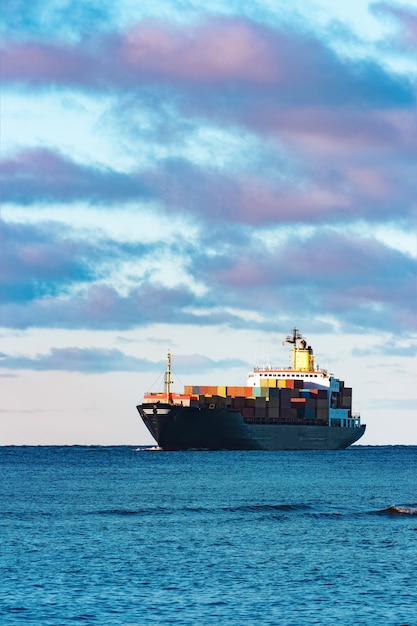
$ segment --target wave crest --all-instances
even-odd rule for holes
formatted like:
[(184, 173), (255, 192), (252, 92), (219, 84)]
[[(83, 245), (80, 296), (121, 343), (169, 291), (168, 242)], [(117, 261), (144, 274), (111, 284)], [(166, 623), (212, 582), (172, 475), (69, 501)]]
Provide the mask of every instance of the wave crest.
[(395, 516), (417, 516), (417, 507), (392, 505), (386, 509), (379, 511), (380, 514), (385, 514)]

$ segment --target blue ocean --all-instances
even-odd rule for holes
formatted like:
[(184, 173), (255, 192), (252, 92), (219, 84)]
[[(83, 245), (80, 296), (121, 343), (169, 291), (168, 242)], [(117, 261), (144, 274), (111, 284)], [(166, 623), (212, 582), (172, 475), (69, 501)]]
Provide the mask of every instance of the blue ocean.
[(131, 447), (74, 447), (0, 447), (1, 494), (0, 509), (1, 538), (0, 619), (1, 626), (86, 624), (115, 625), (299, 625), (310, 624), (417, 625), (417, 447), (356, 447), (334, 452), (164, 452)]

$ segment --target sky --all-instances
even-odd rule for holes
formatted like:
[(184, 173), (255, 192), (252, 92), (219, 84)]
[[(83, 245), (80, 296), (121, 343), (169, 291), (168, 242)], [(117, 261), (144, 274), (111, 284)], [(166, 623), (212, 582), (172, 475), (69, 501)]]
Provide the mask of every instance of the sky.
[(417, 48), (417, 4), (405, 1), (255, 0), (140, 0), (8, 0), (2, 8), (1, 43), (0, 175), (1, 179), (0, 249), (0, 445), (137, 445), (153, 443), (135, 409), (145, 391), (160, 390), (167, 351), (171, 351), (175, 390), (186, 384), (243, 385), (253, 365), (288, 366), (290, 354), (281, 341), (296, 326), (312, 346), (318, 363), (353, 387), (353, 408), (368, 426), (361, 445), (417, 445), (416, 368)]

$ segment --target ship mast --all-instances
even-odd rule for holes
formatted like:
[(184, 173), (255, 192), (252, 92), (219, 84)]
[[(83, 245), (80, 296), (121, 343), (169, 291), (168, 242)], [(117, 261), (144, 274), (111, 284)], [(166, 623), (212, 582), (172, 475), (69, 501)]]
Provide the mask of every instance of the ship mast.
[(302, 334), (297, 330), (299, 329), (293, 328), (292, 333), (292, 335), (288, 335), (285, 340), (287, 342), (293, 344), (292, 349), (292, 365), (291, 369), (295, 370), (297, 369), (296, 365), (297, 361), (296, 357), (297, 341), (298, 340), (302, 339)]
[(169, 405), (170, 397), (170, 388), (173, 381), (171, 379), (171, 354), (168, 350), (167, 359), (167, 367), (165, 373), (165, 385), (166, 401)]

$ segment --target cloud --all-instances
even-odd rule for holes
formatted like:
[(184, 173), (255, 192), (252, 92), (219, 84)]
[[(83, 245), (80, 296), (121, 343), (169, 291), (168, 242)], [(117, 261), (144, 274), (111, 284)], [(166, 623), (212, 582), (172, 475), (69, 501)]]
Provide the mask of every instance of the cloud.
[(181, 324), (214, 324), (237, 321), (239, 320), (229, 313), (215, 310), (201, 298), (198, 298), (186, 285), (172, 288), (152, 283), (131, 289), (125, 296), (112, 287), (102, 284), (96, 284), (84, 289), (80, 289), (76, 294), (53, 297), (43, 297), (24, 304), (11, 302), (0, 306), (0, 325), (12, 328), (26, 329), (34, 326), (42, 328), (76, 328), (118, 330), (160, 323)]
[(34, 85), (59, 84), (91, 89), (123, 88), (135, 91), (145, 85), (163, 85), (190, 92), (202, 102), (236, 108), (238, 94), (240, 106), (273, 98), (276, 106), (326, 102), (336, 105), (410, 105), (414, 99), (409, 86), (390, 74), (374, 62), (364, 60), (360, 63), (340, 59), (331, 49), (309, 33), (271, 27), (240, 17), (212, 16), (193, 24), (175, 25), (161, 21), (143, 20), (118, 33), (92, 33), (88, 41), (73, 44), (59, 42), (49, 43), (33, 40), (6, 42), (3, 49), (3, 74), (5, 82), (16, 81)]
[(414, 340), (406, 343), (399, 341), (394, 337), (385, 341), (380, 345), (364, 348), (357, 348), (352, 351), (352, 354), (357, 357), (381, 356), (390, 357), (402, 357), (414, 359), (417, 354), (417, 344)]
[[(164, 257), (155, 265), (155, 253), (160, 254), (161, 242), (146, 245), (101, 238), (91, 243), (75, 231), (65, 236), (39, 226), (9, 227), (7, 245), (1, 249), (8, 261), (9, 273), (0, 276), (0, 325), (12, 328), (77, 328), (118, 330), (161, 323), (222, 325), (234, 327), (266, 328), (279, 310), (292, 316), (319, 315), (324, 311), (347, 328), (389, 329), (395, 326), (407, 333), (415, 328), (414, 304), (412, 296), (417, 263), (411, 256), (391, 248), (372, 238), (340, 234), (337, 230), (323, 228), (265, 245), (260, 234), (219, 228), (209, 233), (203, 228), (193, 240), (164, 244)], [(179, 263), (184, 273), (182, 280), (173, 284), (159, 282), (154, 272), (162, 270), (167, 258)], [(135, 279), (129, 279), (130, 266), (135, 263)]]
[[(314, 158), (311, 153), (311, 170), (306, 163), (304, 172), (287, 172), (285, 178), (280, 178), (278, 166), (275, 176), (267, 170), (262, 171), (262, 165), (271, 168), (271, 160), (259, 163), (259, 167), (232, 173), (213, 171), (195, 166), (184, 161), (167, 162), (155, 173), (148, 172), (148, 180), (160, 194), (162, 204), (179, 212), (185, 211), (210, 222), (233, 222), (253, 225), (303, 223), (307, 224), (334, 223), (364, 219), (371, 221), (392, 221), (394, 217), (394, 207), (401, 206), (400, 215), (396, 214), (394, 219), (406, 222), (414, 216), (417, 191), (417, 181), (413, 175), (414, 165), (413, 157), (401, 157), (401, 152), (394, 153), (394, 143), (384, 152), (384, 148), (373, 148), (374, 159), (366, 148), (340, 156), (327, 149), (325, 156), (317, 152)], [(379, 149), (379, 157), (375, 161), (375, 153)]]
[[(138, 200), (142, 203), (151, 200), (159, 202), (160, 211), (189, 215), (211, 222), (234, 222), (251, 225), (297, 223), (341, 222), (363, 219), (374, 221), (392, 221), (394, 217), (394, 207), (401, 206), (401, 213), (394, 218), (405, 222), (414, 216), (417, 191), (417, 179), (413, 174), (416, 155), (405, 146), (416, 124), (404, 116), (401, 121), (404, 127), (401, 138), (391, 129), (383, 141), (377, 121), (369, 122), (368, 135), (375, 129), (375, 147), (368, 136), (367, 147), (361, 143), (349, 153), (346, 145), (341, 152), (334, 137), (334, 150), (329, 146), (318, 149), (313, 158), (313, 145), (307, 148), (308, 132), (299, 138), (298, 152), (311, 152), (302, 172), (286, 167), (284, 177), (279, 177), (280, 157), (276, 155), (277, 172), (262, 171), (264, 164), (272, 168), (271, 154), (267, 155), (248, 169), (232, 172), (214, 170), (207, 166), (195, 165), (184, 159), (168, 159), (159, 162), (158, 168), (122, 173), (91, 166), (79, 165), (51, 150), (35, 149), (21, 153), (0, 163), (0, 173), (5, 203), (26, 205), (85, 202), (111, 208)], [(319, 141), (324, 141), (324, 130)]]
[(411, 330), (417, 328), (413, 319), (416, 261), (411, 256), (390, 248), (374, 239), (343, 235), (332, 229), (318, 231), (311, 236), (295, 236), (286, 243), (265, 249), (259, 254), (260, 242), (224, 251), (207, 258), (195, 257), (192, 273), (200, 276), (204, 283), (210, 284), (212, 293), (221, 293), (223, 306), (257, 309), (258, 303), (262, 303), (260, 310), (269, 316), (275, 311), (285, 310), (297, 316), (310, 315), (317, 316), (324, 312), (338, 319), (345, 329), (354, 328), (391, 329), (395, 327)]
[[(63, 206), (67, 223), (75, 202), (116, 212), (120, 208), (141, 212), (146, 201), (164, 226), (159, 242), (143, 245), (140, 231), (135, 244), (72, 228), (63, 233), (56, 224), (29, 226), (3, 223), (0, 256), (0, 324), (14, 328), (83, 328), (118, 329), (162, 323), (183, 324), (218, 324), (264, 328), (282, 311), (289, 316), (306, 316), (330, 315), (346, 329), (389, 329), (395, 325), (407, 333), (415, 327), (412, 300), (415, 260), (367, 236), (352, 237), (362, 224), (367, 233), (373, 225), (396, 223), (406, 230), (412, 228), (417, 196), (415, 92), (410, 75), (394, 72), (362, 55), (343, 56), (313, 32), (281, 24), (274, 26), (237, 16), (204, 16), (193, 22), (145, 20), (103, 28), (112, 15), (108, 4), (97, 29), (81, 41), (78, 36), (52, 37), (37, 27), (20, 23), (21, 34), (3, 43), (3, 73), (6, 90), (19, 89), (29, 100), (54, 88), (70, 97), (75, 92), (110, 98), (113, 107), (96, 126), (129, 151), (130, 166), (121, 171), (116, 164), (103, 168), (93, 152), (90, 162), (78, 163), (75, 154), (43, 145), (19, 146), (0, 163), (3, 197), (12, 215), (15, 206), (33, 216), (41, 207)], [(220, 136), (231, 129), (237, 138), (236, 157), (214, 165), (210, 155), (225, 149)], [(182, 280), (161, 279), (161, 249), (171, 265), (178, 261)], [(203, 157), (198, 138), (213, 127), (219, 135), (214, 148)], [(167, 216), (179, 216), (185, 225), (180, 236), (168, 237)], [(413, 32), (413, 12), (406, 10), (395, 15)], [(291, 243), (279, 235), (290, 224), (294, 229)], [(379, 3), (375, 9), (393, 16), (392, 5)], [(265, 234), (276, 235), (278, 243), (265, 245)], [(141, 160), (141, 147), (148, 148), (147, 159)], [(86, 15), (77, 3), (81, 25)], [(55, 8), (48, 24), (57, 19)]]
[(47, 203), (56, 202), (75, 202), (83, 199), (91, 203), (112, 203), (127, 201), (134, 198), (147, 199), (150, 195), (149, 190), (144, 182), (134, 173), (125, 174), (112, 170), (95, 166), (78, 165), (70, 158), (50, 149), (42, 148), (24, 149), (15, 156), (4, 159), (0, 162), (0, 181), (2, 185), (4, 202), (19, 204)]
[(371, 10), (377, 15), (384, 15), (394, 18), (399, 28), (399, 32), (392, 38), (398, 47), (408, 50), (417, 50), (417, 9), (409, 3), (403, 3), (399, 4), (391, 2), (376, 2), (371, 6)]
[(39, 355), (32, 357), (0, 354), (0, 368), (7, 369), (46, 371), (55, 370), (90, 373), (102, 373), (110, 371), (155, 371), (157, 365), (146, 360), (129, 356), (116, 349), (85, 348), (71, 347), (69, 348), (52, 348), (49, 354)]
[(2, 221), (0, 227), (0, 304), (11, 303), (21, 303), (25, 305), (30, 300), (68, 296), (73, 286), (94, 283), (104, 276), (108, 277), (110, 266), (113, 271), (126, 260), (136, 259), (143, 262), (153, 251), (153, 245), (145, 245), (140, 242), (132, 244), (107, 238), (95, 228), (93, 237), (90, 230), (78, 230), (63, 226), (56, 222), (29, 224), (13, 223)]
[[(164, 361), (154, 362), (143, 358), (129, 356), (117, 349), (68, 347), (69, 348), (52, 348), (48, 354), (38, 354), (32, 357), (10, 355), (0, 352), (0, 369), (12, 370), (55, 371), (80, 372), (90, 374), (94, 374), (110, 372), (164, 372), (166, 365)], [(201, 355), (177, 355), (175, 361), (175, 370), (179, 373), (193, 372), (198, 367), (199, 372), (209, 372), (234, 367), (246, 367), (248, 363), (234, 359), (223, 359), (216, 361)]]
[(115, 17), (114, 3), (103, 0), (91, 0), (87, 3), (82, 0), (62, 0), (58, 2), (51, 0), (47, 2), (43, 0), (33, 0), (29, 3), (24, 0), (13, 0), (2, 5), (2, 19), (3, 31), (44, 37), (47, 32), (52, 39), (59, 32), (60, 37), (74, 38), (88, 32), (93, 24), (95, 30), (108, 28), (110, 20)]
[[(117, 94), (116, 112), (110, 117), (115, 138), (119, 132), (134, 153), (152, 137), (156, 144), (152, 163), (144, 169), (137, 167), (121, 172), (113, 168), (81, 164), (61, 152), (43, 147), (26, 148), (4, 159), (0, 166), (4, 202), (27, 205), (80, 201), (112, 207), (133, 201), (157, 201), (164, 210), (190, 214), (211, 222), (234, 222), (253, 225), (286, 223), (339, 222), (363, 219), (374, 221), (401, 219), (407, 224), (415, 211), (417, 184), (414, 174), (417, 147), (413, 139), (417, 131), (415, 90), (408, 76), (393, 73), (368, 58), (341, 57), (328, 45), (309, 32), (263, 24), (242, 17), (208, 16), (193, 23), (170, 23), (159, 20), (142, 20), (120, 31), (93, 32), (87, 42), (69, 41), (9, 40), (4, 45), (4, 81), (11, 86), (17, 82), (31, 88), (51, 86)], [(256, 159), (220, 169), (211, 167), (210, 161), (196, 165), (195, 150), (179, 158), (175, 148), (208, 122), (222, 128), (242, 129), (264, 142)], [(138, 126), (130, 122), (140, 112), (144, 117)], [(379, 10), (388, 11), (388, 4), (378, 4)], [(163, 148), (170, 156), (156, 156)], [(242, 154), (248, 149), (242, 137)]]
[(0, 227), (0, 302), (13, 301), (23, 302), (46, 295), (55, 293), (64, 287), (75, 283), (92, 280), (95, 273), (86, 260), (93, 247), (86, 242), (76, 241), (68, 236), (68, 231), (64, 237), (61, 228), (56, 223), (42, 226), (2, 223)]

